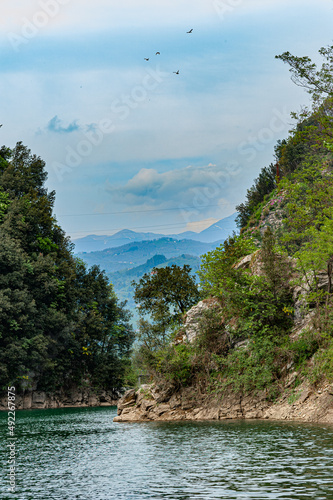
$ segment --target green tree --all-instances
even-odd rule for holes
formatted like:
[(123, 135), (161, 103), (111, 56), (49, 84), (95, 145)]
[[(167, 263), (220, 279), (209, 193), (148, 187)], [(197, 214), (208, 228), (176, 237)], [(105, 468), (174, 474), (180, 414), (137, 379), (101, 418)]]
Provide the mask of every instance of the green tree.
[[(137, 339), (139, 343), (136, 359), (140, 360), (142, 369), (150, 371), (152, 369), (156, 371), (160, 353), (163, 348), (168, 349), (173, 332), (180, 326), (183, 313), (199, 301), (200, 295), (196, 282), (195, 277), (191, 275), (191, 269), (187, 264), (182, 267), (174, 265), (163, 268), (155, 268), (149, 273), (145, 273), (137, 283), (133, 281), (134, 293), (134, 299), (139, 307), (140, 319), (138, 323)], [(146, 315), (150, 316), (148, 321)]]
[(289, 64), (290, 68), (291, 76), (292, 81), (297, 85), (305, 88), (312, 98), (315, 105), (320, 104), (328, 97), (333, 97), (333, 46), (329, 46), (325, 47), (321, 47), (318, 52), (324, 60), (320, 68), (318, 69), (316, 64), (307, 56), (299, 57), (293, 55), (288, 51), (274, 57), (281, 60), (285, 63)]
[(179, 322), (182, 314), (184, 313), (199, 300), (200, 295), (195, 281), (195, 277), (191, 275), (191, 268), (186, 264), (182, 268), (176, 265), (162, 268), (155, 268), (149, 273), (144, 274), (138, 283), (132, 282), (134, 289), (134, 300), (139, 305), (140, 313), (145, 314), (150, 314), (154, 321), (163, 322), (168, 325), (175, 321)]
[(250, 238), (245, 238), (241, 236), (233, 235), (228, 238), (218, 247), (212, 251), (202, 256), (202, 262), (201, 267), (198, 273), (200, 278), (200, 283), (203, 294), (207, 296), (212, 296), (219, 297), (225, 304), (229, 301), (230, 295), (233, 289), (238, 286), (237, 284), (241, 278), (242, 273), (233, 266), (243, 257), (256, 251), (256, 246)]
[(300, 125), (303, 127), (302, 134), (306, 139), (307, 145), (312, 147), (323, 153), (333, 147), (333, 117), (332, 113), (333, 101), (333, 46), (321, 47), (318, 52), (323, 59), (320, 69), (308, 56), (299, 57), (295, 56), (288, 52), (275, 56), (290, 66), (291, 78), (295, 84), (304, 88), (310, 95), (312, 99), (312, 110), (305, 108), (298, 114), (292, 112), (292, 116), (298, 120), (297, 128), (299, 133)]
[(290, 306), (292, 302), (291, 292), (289, 284), (290, 272), (290, 263), (276, 248), (274, 235), (268, 229), (263, 238), (262, 248), (253, 255), (253, 260), (258, 260), (259, 274), (252, 273), (249, 269), (238, 268), (237, 264), (243, 256), (253, 252), (255, 247), (252, 241), (242, 236), (230, 238), (219, 248), (203, 257), (203, 262), (200, 275), (203, 292), (209, 295), (214, 295), (220, 299), (223, 310), (223, 316), (227, 324), (231, 320), (229, 330), (233, 338), (259, 338), (267, 337), (274, 338), (281, 335), (290, 325)]

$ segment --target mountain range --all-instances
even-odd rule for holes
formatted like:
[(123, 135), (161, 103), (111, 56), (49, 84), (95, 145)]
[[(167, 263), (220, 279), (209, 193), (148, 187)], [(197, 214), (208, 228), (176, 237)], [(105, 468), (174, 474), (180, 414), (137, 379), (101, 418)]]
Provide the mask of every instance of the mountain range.
[(155, 267), (163, 267), (175, 264), (181, 267), (185, 264), (190, 266), (192, 274), (196, 276), (196, 272), (200, 267), (202, 255), (214, 249), (236, 230), (235, 214), (222, 219), (199, 233), (189, 231), (176, 235), (166, 235), (151, 233), (140, 233), (128, 230), (123, 230), (111, 236), (104, 236), (90, 235), (80, 239), (74, 240), (76, 253), (89, 267), (97, 264), (105, 271), (120, 301), (127, 300), (127, 305), (133, 315), (133, 324), (138, 318), (136, 306), (134, 302), (132, 282), (140, 279), (144, 273), (149, 273)]
[(144, 264), (150, 259), (156, 255), (162, 255), (167, 259), (174, 258), (185, 254), (198, 257), (217, 247), (220, 242), (210, 243), (206, 243), (186, 239), (178, 240), (168, 237), (164, 237), (159, 239), (140, 241), (134, 241), (118, 247), (108, 248), (104, 250), (87, 253), (83, 252), (76, 254), (90, 266), (97, 264), (108, 273), (112, 273), (125, 269), (130, 269)]
[(110, 248), (122, 246), (132, 242), (149, 241), (160, 239), (166, 237), (176, 240), (190, 240), (204, 243), (223, 242), (231, 233), (237, 229), (235, 221), (237, 213), (222, 219), (200, 232), (187, 231), (179, 234), (166, 235), (148, 232), (149, 233), (141, 233), (125, 229), (110, 236), (106, 235), (96, 235), (92, 234), (85, 237), (73, 240), (76, 253), (100, 251)]

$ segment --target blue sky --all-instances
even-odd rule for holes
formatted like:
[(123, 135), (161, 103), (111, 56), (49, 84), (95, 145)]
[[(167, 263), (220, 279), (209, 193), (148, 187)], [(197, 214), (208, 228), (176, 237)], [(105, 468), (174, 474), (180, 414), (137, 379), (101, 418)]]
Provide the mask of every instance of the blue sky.
[(121, 2), (109, 0), (2, 0), (0, 69), (1, 143), (12, 147), (19, 140), (47, 162), (48, 188), (56, 190), (55, 213), (61, 225), (72, 238), (93, 234), (111, 234), (123, 228), (164, 233), (177, 233), (188, 229), (199, 231), (216, 221), (233, 213), (262, 167), (272, 162), (275, 142), (287, 136), (292, 126), (290, 114), (309, 102), (307, 94), (291, 82), (288, 68), (273, 57), (287, 50), (296, 55), (308, 55), (318, 61), (317, 49), (332, 42), (333, 1), (239, 0), (125, 0)]

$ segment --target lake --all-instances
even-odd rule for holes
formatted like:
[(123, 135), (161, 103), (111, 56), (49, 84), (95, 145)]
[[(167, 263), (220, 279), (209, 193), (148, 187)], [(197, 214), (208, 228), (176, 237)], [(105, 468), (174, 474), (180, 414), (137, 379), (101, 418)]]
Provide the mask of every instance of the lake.
[(53, 500), (168, 499), (172, 500), (211, 499), (286, 499), (333, 499), (333, 427), (327, 426), (285, 422), (255, 421), (183, 422), (113, 423), (116, 407), (98, 408), (16, 411), (15, 449), (17, 470), (15, 494), (8, 492), (9, 458), (7, 415), (4, 411), (0, 413), (1, 447), (0, 455), (2, 472), (1, 499), (24, 500)]

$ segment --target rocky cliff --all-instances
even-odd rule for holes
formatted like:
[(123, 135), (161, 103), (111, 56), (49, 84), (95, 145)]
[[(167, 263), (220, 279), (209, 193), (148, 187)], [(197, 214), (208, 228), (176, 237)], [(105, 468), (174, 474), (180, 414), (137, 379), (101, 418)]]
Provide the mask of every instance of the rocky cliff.
[(268, 400), (265, 392), (249, 395), (245, 397), (234, 393), (227, 393), (220, 397), (213, 397), (197, 394), (194, 388), (188, 388), (175, 392), (166, 387), (162, 388), (155, 385), (143, 385), (137, 390), (129, 390), (118, 403), (118, 416), (114, 418), (114, 422), (119, 422), (193, 420), (255, 419), (296, 420), (307, 422), (328, 423), (333, 424), (333, 384), (324, 383), (321, 387), (313, 389), (306, 381), (295, 390), (291, 389), (292, 382), (297, 374), (293, 373), (285, 381), (285, 389), (282, 396), (274, 403)]
[[(120, 396), (121, 395), (113, 391), (94, 391), (88, 388), (83, 389), (73, 388), (67, 391), (62, 390), (55, 393), (49, 393), (42, 391), (31, 390), (21, 393), (17, 393), (16, 397), (15, 404), (17, 410), (26, 409), (44, 409), (55, 408), (78, 407), (107, 406), (116, 406)], [(8, 405), (7, 394), (5, 394), (0, 397), (0, 411), (8, 410)]]

